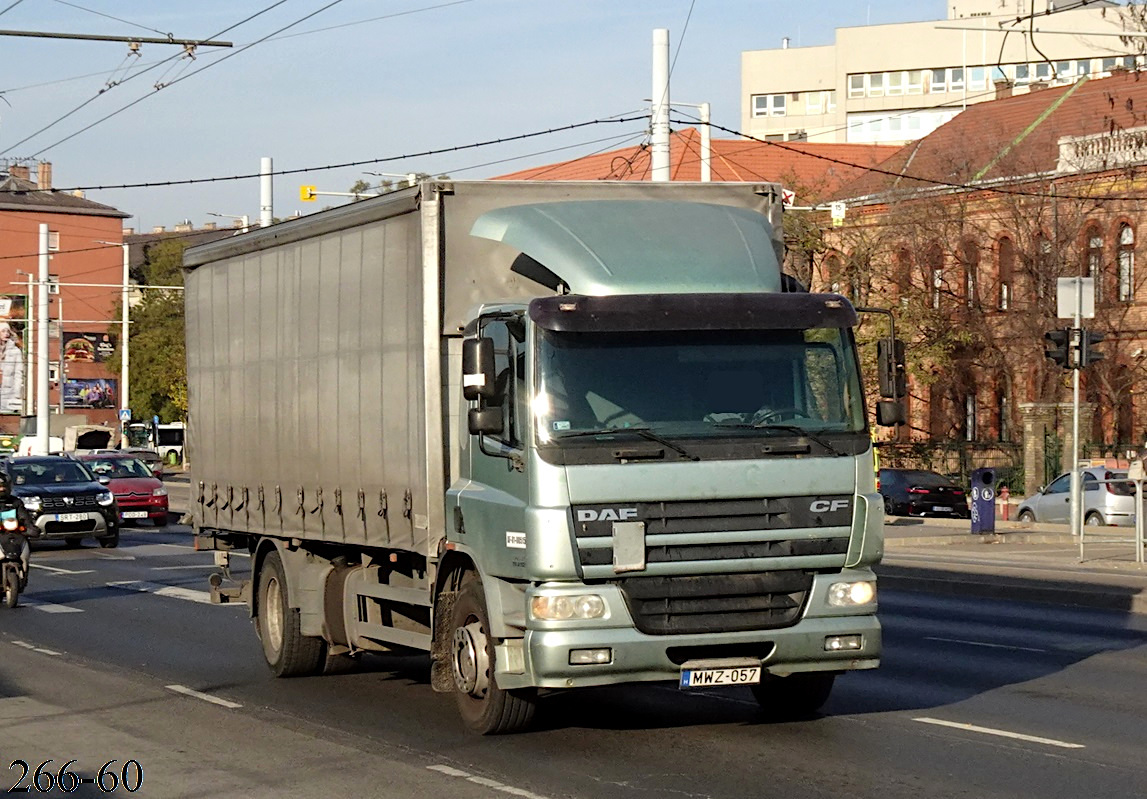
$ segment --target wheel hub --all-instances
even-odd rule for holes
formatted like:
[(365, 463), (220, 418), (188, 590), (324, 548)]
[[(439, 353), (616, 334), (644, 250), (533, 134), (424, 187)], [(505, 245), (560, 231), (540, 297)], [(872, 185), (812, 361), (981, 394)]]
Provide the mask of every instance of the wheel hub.
[(452, 655), (453, 672), (455, 684), (458, 691), (477, 698), (482, 698), (486, 695), (489, 685), (489, 665), (486, 646), (486, 637), (479, 622), (473, 622), (467, 625), (456, 628), (453, 636)]

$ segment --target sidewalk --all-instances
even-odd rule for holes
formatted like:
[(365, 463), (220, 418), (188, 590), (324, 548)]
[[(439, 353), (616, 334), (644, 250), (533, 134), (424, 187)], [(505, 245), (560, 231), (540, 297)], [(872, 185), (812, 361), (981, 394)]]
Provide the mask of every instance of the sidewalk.
[(1070, 534), (1068, 526), (996, 520), (996, 534), (971, 534), (969, 520), (891, 518), (885, 527), (885, 558), (876, 570), (885, 588), (1007, 599), (1119, 610), (1131, 613), (1147, 613), (1147, 564), (1135, 563), (1134, 528), (1116, 527), (1085, 528), (1082, 555), (1079, 538)]

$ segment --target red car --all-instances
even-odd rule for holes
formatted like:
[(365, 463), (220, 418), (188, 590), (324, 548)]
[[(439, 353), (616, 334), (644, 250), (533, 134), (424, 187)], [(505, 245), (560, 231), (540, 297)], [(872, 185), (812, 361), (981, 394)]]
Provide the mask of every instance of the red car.
[(154, 475), (152, 469), (139, 458), (128, 455), (87, 454), (75, 456), (82, 462), (98, 477), (105, 476), (111, 480), (107, 487), (113, 494), (119, 509), (121, 519), (126, 525), (138, 520), (149, 519), (156, 526), (164, 526), (168, 520), (168, 493), (161, 480)]

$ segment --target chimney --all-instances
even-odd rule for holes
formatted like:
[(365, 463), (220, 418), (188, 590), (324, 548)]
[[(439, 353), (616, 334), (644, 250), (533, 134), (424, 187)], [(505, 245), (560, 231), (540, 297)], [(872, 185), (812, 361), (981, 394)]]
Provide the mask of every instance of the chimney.
[(122, 233), (123, 236), (130, 236), (135, 234), (135, 229), (132, 227), (124, 227)]
[(160, 225), (158, 226), (154, 226), (151, 232), (153, 233), (163, 233), (166, 231), (165, 226)]
[(789, 49), (790, 37), (782, 37), (782, 49)]
[(52, 164), (46, 161), (42, 161), (38, 163), (37, 174), (37, 179), (38, 189), (42, 191), (52, 190)]
[(1042, 90), (1047, 88), (1048, 84), (1043, 81), (1034, 81), (1029, 84), (1029, 92), (1033, 92)]
[(188, 220), (184, 220), (184, 221), (175, 225), (173, 229), (176, 232), (189, 232), (193, 230), (193, 224)]
[(1011, 82), (1005, 79), (1006, 80), (998, 80), (994, 81), (995, 99), (1005, 99), (1011, 97), (1013, 93), (1013, 86)]
[(206, 222), (203, 226), (202, 230), (216, 230), (218, 226), (216, 222)]
[(9, 165), (9, 174), (13, 177), (25, 180), (30, 180), (30, 171), (28, 165), (14, 164)]

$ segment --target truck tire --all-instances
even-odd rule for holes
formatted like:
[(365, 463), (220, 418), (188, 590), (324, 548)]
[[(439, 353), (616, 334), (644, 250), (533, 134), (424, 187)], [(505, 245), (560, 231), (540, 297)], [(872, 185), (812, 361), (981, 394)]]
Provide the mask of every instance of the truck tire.
[(475, 573), (471, 572), (465, 577), (454, 607), (450, 655), (457, 705), (465, 725), (471, 730), (482, 735), (512, 733), (526, 728), (533, 719), (537, 702), (536, 689), (503, 690), (497, 686), (495, 675), (495, 642), (488, 632), (490, 628), (482, 582)]
[(761, 684), (752, 686), (752, 693), (766, 715), (779, 719), (806, 717), (813, 714), (823, 706), (829, 697), (835, 680), (835, 672), (808, 672), (795, 674), (785, 677), (763, 675)]
[(284, 568), (278, 551), (271, 551), (263, 561), (258, 580), (258, 610), (256, 618), (257, 631), (267, 664), (276, 677), (308, 676), (320, 673), (325, 664), (326, 654), (325, 642), (321, 639), (301, 635), (300, 610), (290, 607)]

